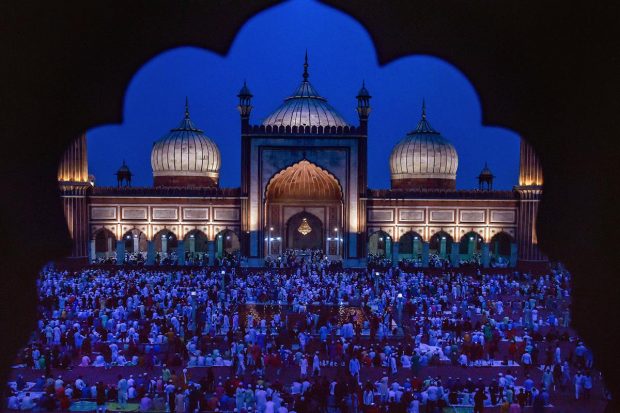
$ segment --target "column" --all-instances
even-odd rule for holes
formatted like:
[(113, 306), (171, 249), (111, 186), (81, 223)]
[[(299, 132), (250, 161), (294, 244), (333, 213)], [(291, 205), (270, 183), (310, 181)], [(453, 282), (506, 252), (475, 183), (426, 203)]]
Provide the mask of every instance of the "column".
[(190, 236), (189, 241), (189, 250), (191, 254), (195, 253), (195, 246), (196, 240), (195, 236)]
[(414, 237), (412, 244), (412, 258), (417, 260), (420, 253), (421, 248), (420, 247), (420, 243), (421, 243), (420, 239), (416, 236), (417, 237)]
[(422, 265), (424, 268), (428, 268), (429, 264), (429, 256), (430, 244), (427, 242), (423, 242), (422, 245)]
[(459, 243), (454, 242), (456, 243), (452, 243), (451, 249), (450, 260), (452, 267), (456, 267), (455, 268), (459, 266), (459, 250), (460, 246)]
[(177, 261), (178, 265), (185, 265), (185, 247), (184, 242), (183, 240), (179, 240), (177, 244), (177, 248), (176, 253), (177, 251)]
[(468, 257), (472, 257), (474, 253), (475, 249), (476, 242), (476, 238), (475, 237), (471, 237), (466, 241), (468, 242), (467, 247), (467, 253)]
[(112, 255), (113, 249), (113, 238), (109, 236), (107, 238), (107, 247), (106, 258)]
[(148, 242), (147, 240), (147, 252), (146, 265), (154, 265), (155, 263), (155, 243), (153, 240), (149, 240)]
[(125, 254), (125, 245), (124, 240), (118, 240), (117, 243), (116, 249), (117, 265), (122, 265), (124, 264)]
[(482, 264), (483, 268), (488, 268), (490, 263), (490, 248), (489, 243), (482, 243)]
[(135, 235), (133, 235), (133, 249), (134, 253), (140, 252), (139, 243), (139, 236)]
[(397, 267), (398, 266), (399, 256), (399, 242), (393, 242), (392, 245), (392, 265), (393, 267)]
[(162, 254), (166, 254), (167, 252), (167, 245), (168, 239), (166, 235), (161, 236)]
[(214, 265), (215, 261), (215, 241), (211, 240), (207, 240), (207, 253), (209, 261), (209, 265)]
[(516, 243), (511, 243), (510, 248), (510, 261), (509, 263), (510, 267), (514, 267), (517, 265), (518, 253), (518, 247)]
[(91, 240), (90, 241), (90, 261), (93, 262), (96, 260), (96, 247), (95, 240), (93, 239)]

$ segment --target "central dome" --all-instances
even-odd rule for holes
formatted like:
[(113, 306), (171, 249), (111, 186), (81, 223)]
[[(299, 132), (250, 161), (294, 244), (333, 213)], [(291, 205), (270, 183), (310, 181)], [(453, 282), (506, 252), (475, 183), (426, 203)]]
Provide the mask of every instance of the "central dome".
[(189, 116), (189, 109), (186, 101), (185, 116), (177, 128), (171, 129), (170, 132), (154, 143), (151, 155), (151, 161), (155, 186), (198, 187), (218, 187), (219, 173), (221, 162), (220, 152), (216, 144), (194, 125)]
[(325, 98), (320, 95), (308, 80), (309, 75), (308, 70), (307, 53), (304, 65), (303, 81), (290, 97), (286, 98), (283, 104), (263, 121), (263, 125), (268, 126), (334, 126), (339, 127), (350, 126), (338, 112), (329, 104)]
[(423, 103), (422, 116), (415, 130), (408, 133), (393, 149), (390, 158), (391, 182), (393, 189), (456, 189), (456, 174), (458, 166), (458, 155), (453, 145), (445, 138), (432, 128), (426, 117), (425, 105)]

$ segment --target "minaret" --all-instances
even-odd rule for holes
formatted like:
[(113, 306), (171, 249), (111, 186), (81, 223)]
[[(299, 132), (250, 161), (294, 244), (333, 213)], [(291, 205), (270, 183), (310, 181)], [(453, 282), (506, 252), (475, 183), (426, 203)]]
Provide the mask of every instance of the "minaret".
[(359, 139), (358, 163), (359, 167), (358, 192), (360, 198), (358, 202), (358, 227), (357, 254), (361, 257), (365, 257), (367, 253), (366, 249), (367, 243), (367, 231), (366, 220), (367, 207), (365, 199), (367, 192), (367, 173), (368, 175), (367, 154), (368, 120), (371, 110), (370, 102), (371, 96), (365, 85), (364, 80), (360, 89), (356, 97), (357, 101), (357, 105), (356, 109), (359, 117), (359, 128), (361, 137)]
[(359, 91), (356, 97), (358, 104), (356, 109), (358, 113), (360, 122), (360, 128), (364, 134), (367, 134), (367, 124), (369, 115), (371, 111), (370, 100), (371, 96), (365, 86), (365, 81), (363, 81), (362, 86)]
[(92, 185), (89, 179), (88, 173), (86, 136), (83, 134), (73, 141), (66, 150), (59, 165), (58, 174), (58, 181), (66, 220), (70, 235), (73, 241), (72, 252), (68, 258), (88, 261), (89, 234), (88, 227), (88, 209), (87, 200), (88, 192)]
[(237, 96), (239, 98), (239, 102), (238, 109), (240, 113), (241, 117), (241, 121), (242, 131), (246, 130), (249, 125), (249, 118), (253, 107), (251, 105), (251, 100), (253, 96), (250, 91), (245, 80), (244, 79), (244, 83)]
[(546, 263), (547, 259), (538, 248), (538, 243), (536, 229), (536, 221), (538, 213), (538, 209), (543, 190), (543, 179), (542, 168), (533, 147), (528, 144), (524, 139), (521, 139), (520, 150), (520, 164), (519, 185), (515, 188), (519, 197), (519, 205), (517, 223), (517, 236), (519, 264), (523, 266), (529, 266)]
[(237, 107), (240, 113), (241, 121), (241, 191), (242, 198), (241, 203), (241, 229), (240, 234), (241, 254), (248, 256), (250, 252), (250, 236), (250, 210), (247, 197), (249, 192), (250, 182), (250, 138), (248, 135), (250, 128), (249, 120), (252, 108), (251, 101), (253, 96), (249, 89), (245, 80), (238, 94), (239, 104)]

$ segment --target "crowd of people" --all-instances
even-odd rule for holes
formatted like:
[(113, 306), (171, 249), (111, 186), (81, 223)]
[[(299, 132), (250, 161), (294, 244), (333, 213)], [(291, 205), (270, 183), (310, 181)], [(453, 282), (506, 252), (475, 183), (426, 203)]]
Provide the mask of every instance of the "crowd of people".
[[(570, 331), (570, 274), (560, 270), (539, 276), (509, 271), (501, 275), (449, 270), (433, 274), (419, 269), (406, 271), (389, 266), (380, 270), (332, 269), (322, 254), (287, 251), (282, 266), (260, 270), (235, 267), (165, 270), (150, 268), (85, 269), (75, 272), (46, 269), (39, 280), (40, 318), (28, 346), (17, 357), (16, 366), (41, 377), (29, 382), (19, 376), (12, 384), (7, 406), (26, 410), (35, 404), (44, 408), (64, 408), (76, 400), (93, 399), (101, 406), (110, 401), (139, 403), (141, 410), (188, 412), (202, 410), (276, 412), (337, 409), (342, 412), (372, 411), (433, 412), (446, 405), (473, 405), (481, 412), (485, 405), (501, 406), (512, 413), (526, 404), (539, 408), (556, 395), (571, 392), (575, 399), (589, 399), (595, 380), (592, 352)], [(110, 378), (118, 367), (133, 369), (140, 375)], [(422, 374), (426, 368), (448, 369), (449, 377)], [(55, 373), (70, 369), (81, 376), (67, 381)], [(477, 373), (496, 367), (498, 374), (476, 378)]]
[[(221, 267), (237, 267), (241, 264), (242, 258), (238, 252), (230, 253), (224, 253), (221, 257), (215, 256), (210, 262), (208, 253), (202, 252), (194, 252), (186, 251), (184, 255), (185, 258), (184, 265), (189, 266), (200, 266), (204, 267), (208, 266)], [(168, 253), (155, 252), (154, 259), (153, 264), (159, 266), (175, 266), (179, 265), (179, 258), (175, 249)], [(147, 261), (147, 252), (125, 252), (124, 262), (126, 265), (139, 266), (145, 265)], [(110, 254), (105, 256), (99, 256), (92, 260), (91, 264), (96, 265), (117, 265), (117, 256), (115, 251)]]

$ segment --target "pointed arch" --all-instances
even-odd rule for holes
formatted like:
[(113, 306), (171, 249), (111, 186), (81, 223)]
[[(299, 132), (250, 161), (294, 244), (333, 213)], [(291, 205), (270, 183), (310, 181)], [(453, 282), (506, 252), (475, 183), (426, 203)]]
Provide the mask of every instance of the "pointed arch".
[(341, 185), (336, 177), (326, 170), (311, 162), (306, 159), (302, 160), (278, 172), (271, 178), (266, 186), (265, 193), (265, 198), (271, 202), (298, 200), (311, 200), (315, 201), (328, 200), (336, 200), (340, 201), (343, 198)]
[(437, 255), (442, 258), (446, 258), (449, 254), (451, 250), (453, 242), (452, 236), (443, 230), (439, 231), (432, 235), (429, 242), (429, 252)]
[(421, 235), (415, 231), (411, 230), (406, 233), (401, 235), (399, 239), (399, 258), (403, 258), (407, 259), (409, 258), (416, 259), (422, 255), (423, 245), (423, 239)]
[(373, 256), (390, 259), (392, 258), (392, 250), (393, 240), (391, 236), (386, 232), (382, 230), (379, 230), (374, 232), (369, 236), (368, 241), (368, 253)]

